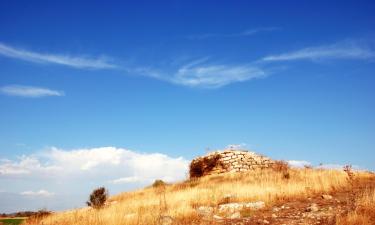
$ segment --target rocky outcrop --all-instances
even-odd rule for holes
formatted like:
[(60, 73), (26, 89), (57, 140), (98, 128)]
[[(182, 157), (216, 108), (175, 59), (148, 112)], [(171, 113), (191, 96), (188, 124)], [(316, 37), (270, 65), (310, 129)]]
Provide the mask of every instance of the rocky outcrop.
[(247, 217), (254, 211), (256, 211), (264, 208), (265, 204), (262, 200), (257, 202), (237, 203), (233, 203), (221, 204), (216, 207), (208, 206), (200, 206), (200, 207), (196, 209), (197, 214), (204, 220), (208, 221), (212, 221), (213, 220), (217, 222), (225, 220), (229, 221), (234, 219), (238, 219)]
[[(200, 176), (230, 172), (237, 172), (268, 168), (274, 164), (274, 161), (264, 156), (245, 150), (237, 150), (227, 149), (225, 150), (212, 152), (205, 156), (198, 157), (192, 160), (190, 167), (190, 174), (192, 178), (195, 175), (193, 170), (196, 169), (198, 176)], [(201, 171), (198, 170), (201, 169)]]

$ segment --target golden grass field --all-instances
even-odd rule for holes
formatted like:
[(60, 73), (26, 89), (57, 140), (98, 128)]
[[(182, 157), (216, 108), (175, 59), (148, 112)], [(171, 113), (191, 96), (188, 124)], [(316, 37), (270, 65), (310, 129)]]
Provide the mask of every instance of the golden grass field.
[(347, 216), (340, 218), (339, 216), (337, 219), (337, 224), (348, 225), (356, 224), (361, 225), (374, 225), (375, 209), (375, 190), (373, 187), (372, 189), (368, 189), (362, 193), (360, 195), (355, 201), (355, 208), (353, 211), (349, 212)]
[[(99, 210), (92, 209), (88, 207), (64, 212), (58, 212), (38, 220), (28, 220), (26, 224), (61, 225), (93, 225), (106, 224), (149, 225), (160, 224), (158, 218), (162, 215), (168, 215), (175, 219), (173, 224), (202, 224), (196, 212), (196, 208), (200, 206), (216, 206), (224, 201), (226, 194), (235, 195), (235, 202), (265, 201), (267, 208), (278, 202), (287, 202), (291, 200), (305, 199), (311, 196), (324, 193), (333, 193), (343, 190), (350, 190), (352, 184), (346, 172), (339, 170), (311, 169), (306, 168), (304, 169), (289, 169), (289, 178), (285, 178), (282, 172), (270, 169), (238, 173), (232, 173), (209, 176), (168, 185), (163, 188), (148, 187), (137, 191), (124, 193), (110, 197), (108, 205)], [(356, 208), (345, 217), (338, 219), (336, 224), (367, 224), (365, 220), (372, 221), (367, 214), (375, 212), (375, 193), (372, 187), (355, 200)], [(367, 172), (353, 172), (358, 180), (365, 179), (374, 175)], [(361, 220), (365, 221), (362, 223), (355, 223)]]

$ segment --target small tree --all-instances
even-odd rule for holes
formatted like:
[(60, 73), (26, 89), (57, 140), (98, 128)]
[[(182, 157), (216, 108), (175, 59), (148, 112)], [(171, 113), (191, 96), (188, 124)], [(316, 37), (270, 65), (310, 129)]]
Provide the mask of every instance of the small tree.
[(105, 201), (106, 202), (108, 195), (108, 191), (104, 188), (106, 187), (100, 187), (98, 188), (93, 190), (91, 194), (90, 193), (89, 201), (86, 202), (87, 205), (96, 209), (99, 209), (104, 206)]
[(152, 185), (152, 187), (156, 188), (167, 185), (163, 180), (161, 180), (157, 179), (157, 181), (156, 179)]

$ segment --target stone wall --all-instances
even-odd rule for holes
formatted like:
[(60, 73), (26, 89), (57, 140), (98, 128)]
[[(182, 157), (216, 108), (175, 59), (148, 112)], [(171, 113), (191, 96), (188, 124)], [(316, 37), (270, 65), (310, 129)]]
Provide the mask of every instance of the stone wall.
[(197, 161), (203, 162), (212, 161), (213, 158), (215, 158), (216, 162), (214, 167), (206, 167), (203, 171), (203, 175), (218, 174), (228, 172), (239, 172), (272, 167), (274, 161), (264, 156), (245, 150), (237, 150), (227, 149), (225, 150), (212, 152), (205, 156), (198, 157), (192, 160), (192, 164), (199, 162)]

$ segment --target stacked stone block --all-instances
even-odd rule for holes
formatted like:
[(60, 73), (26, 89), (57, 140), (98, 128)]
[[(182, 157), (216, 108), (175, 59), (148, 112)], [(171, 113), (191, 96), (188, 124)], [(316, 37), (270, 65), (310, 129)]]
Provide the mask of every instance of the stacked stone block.
[(218, 174), (222, 173), (231, 172), (242, 172), (251, 170), (262, 169), (272, 167), (274, 161), (264, 156), (251, 152), (244, 150), (236, 150), (226, 149), (228, 150), (218, 151), (212, 152), (205, 156), (198, 157), (193, 159), (192, 163), (198, 160), (204, 160), (204, 158), (213, 158), (217, 155), (221, 156), (217, 161), (216, 166), (209, 171), (204, 171), (204, 175)]

